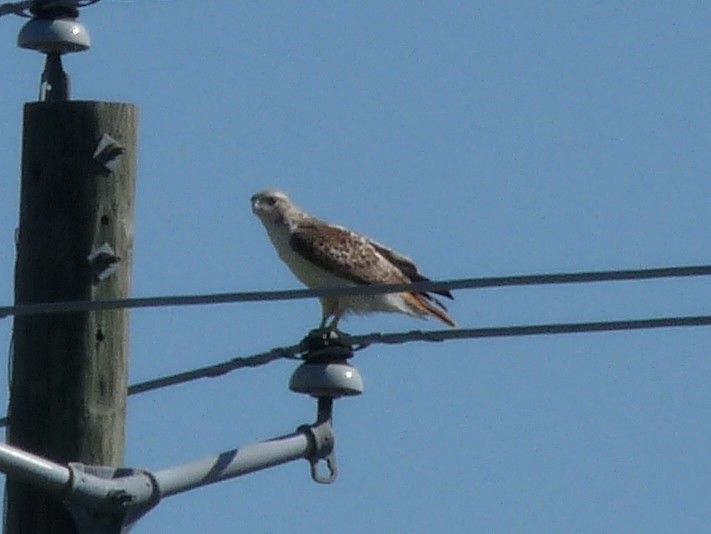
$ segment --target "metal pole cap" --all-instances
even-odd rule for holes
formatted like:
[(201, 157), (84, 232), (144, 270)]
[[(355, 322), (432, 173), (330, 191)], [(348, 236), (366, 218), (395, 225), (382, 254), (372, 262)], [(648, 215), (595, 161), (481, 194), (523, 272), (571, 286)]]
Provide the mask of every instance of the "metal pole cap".
[(315, 397), (328, 397), (353, 396), (361, 394), (364, 388), (362, 377), (356, 368), (344, 362), (306, 362), (299, 366), (291, 376), (289, 387), (292, 391), (311, 395)]
[(40, 18), (33, 18), (22, 27), (19, 34), (17, 43), (19, 47), (35, 50), (47, 54), (60, 54), (85, 51), (90, 48), (90, 38), (88, 30), (75, 19), (67, 18), (48, 19)]

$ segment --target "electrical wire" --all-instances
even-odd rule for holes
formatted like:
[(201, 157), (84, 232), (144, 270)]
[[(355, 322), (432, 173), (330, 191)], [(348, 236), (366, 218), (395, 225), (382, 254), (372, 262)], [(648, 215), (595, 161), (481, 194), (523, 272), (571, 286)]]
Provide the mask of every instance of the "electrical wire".
[[(447, 330), (426, 331), (416, 330), (407, 332), (385, 333), (373, 333), (362, 335), (341, 334), (341, 341), (355, 347), (359, 350), (376, 344), (400, 344), (419, 341), (438, 342), (453, 340), (531, 336), (630, 331), (666, 328), (711, 326), (711, 315), (670, 317), (628, 320), (573, 323), (561, 323)], [(285, 347), (278, 347), (265, 352), (243, 357), (239, 357), (215, 364), (134, 384), (128, 387), (128, 394), (133, 395), (157, 390), (206, 378), (214, 378), (242, 368), (262, 366), (280, 359), (296, 359), (303, 358), (307, 352), (304, 340), (298, 344)], [(0, 418), (0, 427), (7, 425), (8, 417)]]
[(279, 347), (266, 352), (244, 357), (238, 357), (217, 364), (142, 382), (129, 386), (127, 394), (132, 395), (164, 388), (196, 380), (202, 378), (212, 378), (221, 376), (237, 369), (262, 366), (279, 359), (293, 359), (304, 350), (302, 344), (285, 347)]
[[(419, 341), (440, 342), (451, 340), (512, 337), (619, 331), (680, 327), (711, 326), (711, 316), (692, 316), (629, 320), (511, 326), (499, 327), (426, 331), (419, 330), (395, 333), (373, 333), (362, 335), (341, 334), (341, 341), (359, 349), (379, 344), (400, 344)], [(262, 366), (279, 359), (296, 359), (307, 354), (304, 342), (287, 347), (278, 347), (267, 352), (228, 360), (217, 364), (148, 381), (135, 384), (129, 387), (129, 395), (141, 393), (188, 382), (202, 378), (211, 378), (221, 376), (239, 368)]]
[(665, 328), (711, 326), (711, 314), (700, 316), (671, 317), (614, 321), (606, 321), (575, 323), (563, 323), (464, 329), (425, 331), (418, 330), (399, 333), (375, 333), (357, 336), (350, 336), (346, 338), (348, 342), (364, 346), (369, 346), (375, 344), (399, 344), (416, 341), (439, 342), (450, 340), (552, 335), (642, 330)]
[(26, 17), (25, 11), (29, 9), (32, 5), (34, 1), (22, 1), (24, 2), (10, 3), (12, 2), (5, 3), (0, 5), (0, 16), (9, 14), (13, 14)]
[[(620, 331), (682, 327), (711, 326), (711, 315), (698, 316), (674, 317), (630, 320), (548, 324), (426, 331), (419, 330), (393, 333), (373, 333), (362, 335), (354, 335), (342, 334), (340, 340), (344, 343), (360, 349), (379, 344), (399, 344), (422, 341), (429, 342), (441, 342), (451, 340), (513, 337)], [(285, 358), (296, 359), (307, 354), (304, 342), (292, 346), (275, 348), (267, 352), (246, 357), (236, 358), (213, 365), (136, 384), (129, 387), (129, 395), (141, 393), (188, 382), (202, 378), (211, 378), (223, 375), (240, 368), (261, 366), (276, 360)]]
[[(11, 1), (0, 5), (0, 16), (9, 14), (13, 14), (24, 17), (31, 17), (26, 12), (31, 9), (38, 0), (27, 0), (25, 1), (12, 3)], [(40, 6), (44, 9), (50, 9), (54, 7), (63, 7), (68, 5), (67, 0), (46, 1)], [(77, 8), (83, 8), (97, 3), (102, 0), (74, 0), (73, 4)]]
[(349, 287), (205, 294), (170, 296), (145, 297), (98, 301), (71, 301), (25, 304), (0, 307), (0, 318), (55, 313), (67, 313), (99, 310), (151, 308), (250, 302), (281, 301), (331, 296), (367, 295), (406, 291), (424, 292), (429, 291), (524, 286), (624, 281), (706, 276), (711, 275), (711, 265), (699, 265), (629, 270), (618, 270), (522, 275), (459, 279), (387, 285), (364, 285)]

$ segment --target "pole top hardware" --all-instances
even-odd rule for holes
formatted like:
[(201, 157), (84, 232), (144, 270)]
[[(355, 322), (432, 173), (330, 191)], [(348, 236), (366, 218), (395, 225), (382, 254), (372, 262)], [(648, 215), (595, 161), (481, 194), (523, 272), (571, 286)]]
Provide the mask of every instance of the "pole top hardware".
[(309, 462), (312, 479), (317, 483), (328, 484), (335, 482), (338, 474), (338, 470), (335, 453), (335, 438), (333, 434), (333, 405), (334, 399), (345, 396), (354, 396), (363, 393), (363, 380), (358, 370), (346, 361), (353, 356), (353, 347), (347, 340), (347, 336), (340, 336), (338, 332), (328, 329), (318, 329), (310, 331), (300, 344), (303, 348), (303, 362), (293, 373), (290, 380), (289, 387), (292, 391), (310, 395), (317, 398), (317, 417), (314, 425), (300, 427), (299, 430), (308, 434), (312, 452), (307, 458)]
[(358, 370), (354, 367), (347, 363), (347, 359), (353, 356), (353, 349), (336, 332), (321, 330), (312, 330), (301, 343), (305, 348), (304, 362), (294, 372), (290, 380), (289, 387), (292, 391), (311, 395), (315, 397), (326, 397), (335, 398), (343, 396), (354, 396), (363, 393), (363, 380)]
[(77, 20), (79, 15), (79, 0), (34, 0), (31, 4), (29, 10), (32, 16), (31, 20), (24, 25), (19, 34), (17, 43), (19, 47), (35, 50), (47, 54), (61, 54), (84, 51), (90, 48), (90, 38), (88, 30)]
[(84, 51), (90, 48), (90, 38), (88, 30), (75, 19), (67, 18), (59, 18), (51, 19), (34, 17), (23, 26), (19, 33), (17, 42), (19, 47), (38, 51), (47, 54), (61, 54)]
[(32, 18), (21, 28), (17, 42), (19, 47), (38, 51), (46, 55), (45, 67), (40, 81), (39, 102), (58, 102), (70, 100), (70, 78), (63, 69), (61, 56), (67, 53), (84, 51), (90, 48), (90, 38), (88, 30), (78, 22), (79, 7), (87, 4), (78, 0), (34, 0), (29, 7)]

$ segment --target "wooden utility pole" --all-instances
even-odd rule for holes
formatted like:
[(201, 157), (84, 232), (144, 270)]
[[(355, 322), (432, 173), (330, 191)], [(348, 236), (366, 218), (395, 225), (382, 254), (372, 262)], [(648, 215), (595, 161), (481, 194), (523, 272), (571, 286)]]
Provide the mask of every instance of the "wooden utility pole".
[[(68, 101), (27, 103), (24, 110), (20, 220), (16, 261), (15, 304), (102, 300), (130, 297), (138, 110), (130, 104)], [(123, 464), (129, 337), (127, 309), (15, 317), (14, 326), (9, 418), (9, 443), (58, 462), (79, 462), (89, 465), (119, 466)], [(5, 534), (75, 534), (75, 525), (60, 501), (33, 488), (8, 480), (5, 519)]]

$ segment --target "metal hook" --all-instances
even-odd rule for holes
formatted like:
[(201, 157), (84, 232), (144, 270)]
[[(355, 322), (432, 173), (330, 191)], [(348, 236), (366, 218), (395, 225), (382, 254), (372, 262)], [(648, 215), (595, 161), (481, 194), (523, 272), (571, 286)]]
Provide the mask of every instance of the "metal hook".
[(324, 472), (320, 469), (321, 459), (317, 458), (311, 458), (309, 459), (311, 470), (311, 476), (314, 481), (321, 484), (331, 484), (336, 480), (338, 473), (337, 465), (334, 450), (329, 455), (323, 458), (325, 464), (328, 471)]
[[(332, 418), (333, 404), (333, 398), (327, 397), (318, 397), (318, 409), (316, 422), (312, 426), (304, 425), (299, 430), (306, 432), (310, 439), (312, 446), (312, 451), (307, 459), (310, 464), (311, 477), (316, 483), (329, 484), (336, 480), (338, 471), (335, 453), (335, 438), (333, 432)], [(324, 461), (327, 471), (322, 470), (319, 465)]]

